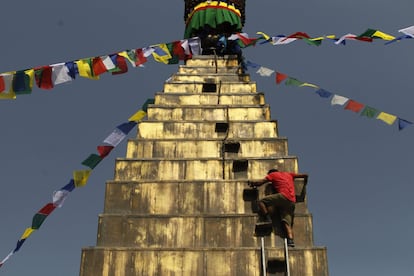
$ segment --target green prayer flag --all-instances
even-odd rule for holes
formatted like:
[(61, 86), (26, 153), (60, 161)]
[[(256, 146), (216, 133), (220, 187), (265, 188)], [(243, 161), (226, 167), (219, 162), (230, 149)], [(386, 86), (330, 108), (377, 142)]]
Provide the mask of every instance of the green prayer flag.
[(320, 46), (322, 44), (322, 40), (319, 39), (315, 40), (310, 39), (306, 38), (303, 38), (307, 44), (315, 46)]
[(376, 116), (378, 112), (378, 110), (374, 108), (367, 106), (363, 109), (363, 110), (360, 115), (363, 116), (365, 116), (369, 118), (372, 118)]
[(363, 33), (358, 36), (359, 37), (370, 37), (372, 38), (374, 34), (377, 30), (372, 29), (368, 29)]
[(142, 110), (146, 112), (147, 112), (147, 109), (149, 104), (153, 104), (155, 103), (155, 99), (151, 98), (149, 98), (149, 100), (148, 98), (144, 104), (143, 103)]
[(32, 226), (30, 226), (34, 229), (39, 229), (40, 227), (47, 217), (47, 215), (37, 213), (33, 218), (32, 222)]
[(94, 169), (102, 160), (102, 159), (99, 155), (95, 154), (91, 154), (89, 157), (82, 162), (82, 165), (84, 165), (92, 169)]
[(304, 83), (294, 78), (290, 77), (286, 80), (285, 85), (299, 86), (303, 84)]

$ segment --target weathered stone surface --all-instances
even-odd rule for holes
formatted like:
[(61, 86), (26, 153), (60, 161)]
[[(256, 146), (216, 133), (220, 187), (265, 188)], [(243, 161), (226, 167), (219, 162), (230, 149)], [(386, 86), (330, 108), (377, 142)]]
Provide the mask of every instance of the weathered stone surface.
[[(128, 141), (126, 157), (116, 159), (114, 179), (106, 184), (104, 212), (99, 216), (97, 246), (82, 249), (80, 276), (132, 276), (141, 275), (156, 276), (160, 275), (219, 276), (264, 276), (261, 271), (260, 240), (253, 235), (257, 217), (257, 201), (244, 196), (250, 189), (247, 185), (248, 180), (262, 179), (269, 168), (277, 168), (282, 171), (299, 172), (297, 157), (289, 155), (287, 139), (278, 136), (277, 122), (270, 119), (270, 107), (265, 103), (264, 94), (256, 92), (256, 85), (247, 74), (243, 74), (235, 56), (218, 58), (213, 56), (200, 56), (189, 60), (165, 83), (163, 92), (155, 94), (155, 103), (148, 106), (148, 118), (138, 124), (137, 137)], [(297, 199), (294, 228), (296, 248), (289, 250), (289, 268), (292, 276), (328, 276), (326, 248), (314, 246), (312, 216), (307, 207), (306, 186), (302, 179), (296, 179), (295, 186)], [(274, 234), (264, 238), (268, 275), (283, 275), (286, 264), (283, 253), (283, 241), (279, 224), (274, 216)], [(268, 189), (260, 188), (258, 197), (264, 196)]]

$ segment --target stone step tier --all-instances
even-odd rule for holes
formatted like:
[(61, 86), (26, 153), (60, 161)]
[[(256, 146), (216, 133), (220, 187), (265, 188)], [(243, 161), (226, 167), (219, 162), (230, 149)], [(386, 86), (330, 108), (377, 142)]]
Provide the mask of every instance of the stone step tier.
[[(247, 214), (251, 215), (257, 211), (256, 201), (245, 201), (244, 196), (244, 190), (250, 191), (246, 181), (208, 181), (204, 180), (196, 181), (176, 180), (178, 181), (113, 181), (107, 182), (104, 205), (104, 214), (111, 214), (134, 215), (169, 215), (173, 216), (190, 215), (226, 215)], [(301, 214), (308, 214), (306, 203), (306, 187), (303, 179), (295, 179), (295, 185), (296, 197), (297, 201), (296, 206), (296, 213)], [(265, 189), (259, 189), (258, 197), (263, 197)]]
[(222, 105), (219, 106), (215, 105), (193, 106), (177, 107), (158, 105), (151, 105), (147, 113), (147, 119), (150, 121), (199, 121), (203, 120), (206, 121), (257, 121), (264, 120), (268, 121), (271, 120), (269, 105), (258, 106), (258, 105), (251, 106), (253, 105), (228, 106)]
[(265, 101), (264, 94), (262, 93), (247, 94), (231, 93), (222, 94), (212, 93), (195, 94), (181, 93), (168, 94), (159, 92), (155, 94), (155, 101), (158, 105), (169, 106), (178, 106), (185, 107), (189, 105), (193, 106), (196, 105), (215, 105), (217, 108), (221, 105), (230, 105), (234, 106), (247, 105), (264, 105)]
[(162, 137), (165, 139), (185, 139), (201, 138), (205, 139), (218, 138), (236, 139), (243, 138), (263, 138), (278, 137), (276, 121), (142, 121), (138, 126), (138, 138), (154, 139)]
[[(97, 246), (134, 246), (140, 248), (161, 248), (165, 247), (178, 248), (205, 248), (228, 247), (242, 247), (259, 246), (261, 241), (254, 236), (254, 230), (257, 219), (257, 214), (242, 214), (208, 215), (204, 214), (196, 215), (132, 215), (110, 214), (103, 214), (99, 215)], [(312, 218), (311, 214), (295, 214), (295, 218), (294, 231), (305, 234), (295, 236), (295, 241), (296, 247), (309, 247), (313, 246), (313, 236), (308, 234), (312, 232)], [(275, 235), (266, 236), (266, 246), (273, 247), (283, 246), (282, 239)], [(280, 231), (276, 223), (275, 225), (275, 234)]]
[[(150, 248), (144, 249), (124, 247), (92, 247), (83, 249), (81, 260), (83, 264), (80, 271), (80, 276), (85, 276), (94, 275), (98, 271), (105, 275), (129, 276), (132, 275), (153, 275), (208, 276), (238, 276), (242, 275), (257, 276), (263, 276), (261, 272), (261, 253), (260, 248), (256, 247), (238, 248), (207, 248), (203, 249), (185, 248), (162, 248), (164, 249)], [(319, 265), (321, 261), (327, 259), (325, 247), (314, 247), (310, 248), (290, 249), (289, 254), (290, 275), (294, 276), (315, 275), (320, 276), (325, 275), (329, 275), (327, 266)], [(266, 248), (265, 253), (269, 260), (276, 259), (283, 259), (284, 254), (283, 249), (270, 248)], [(268, 271), (267, 276), (284, 276), (285, 272), (274, 272)]]
[(267, 172), (268, 169), (276, 166), (281, 170), (294, 172), (298, 171), (297, 156), (281, 156), (279, 157), (255, 158), (246, 159), (196, 158), (163, 159), (165, 158), (135, 159), (117, 158), (115, 166), (115, 173), (114, 180), (121, 180), (123, 181), (130, 180), (134, 181), (139, 180), (152, 180), (156, 179), (160, 181), (167, 180), (226, 180), (243, 179), (247, 181), (247, 179), (263, 179), (263, 172)]
[(179, 158), (223, 158), (227, 159), (232, 158), (240, 159), (247, 158), (271, 157), (276, 153), (282, 156), (288, 155), (288, 144), (286, 138), (241, 139), (241, 138), (232, 140), (230, 139), (180, 139), (132, 139), (128, 140), (126, 158), (170, 158), (174, 159)]

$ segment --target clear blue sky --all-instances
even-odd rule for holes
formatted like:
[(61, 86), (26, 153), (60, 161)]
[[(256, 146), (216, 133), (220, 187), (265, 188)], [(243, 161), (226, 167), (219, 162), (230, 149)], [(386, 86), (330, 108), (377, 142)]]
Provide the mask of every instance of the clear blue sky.
[[(413, 192), (412, 174), (414, 126), (401, 131), (378, 120), (367, 118), (331, 105), (307, 88), (276, 86), (273, 78), (261, 77), (251, 70), (251, 75), (271, 106), (272, 118), (279, 121), (279, 135), (288, 137), (290, 154), (299, 156), (299, 170), (310, 174), (308, 193), (308, 206), (314, 217), (314, 234), (316, 245), (327, 246), (330, 275), (335, 276), (364, 275), (413, 275)], [(2, 214), (0, 241), (0, 260), (8, 254), (25, 229), (30, 226), (33, 215), (50, 200), (52, 192), (64, 186), (71, 177), (71, 171), (84, 168), (80, 163), (106, 138), (116, 125), (123, 122), (140, 107), (145, 100), (162, 90), (163, 82), (178, 70), (176, 65), (167, 66), (150, 61), (145, 68), (130, 69), (129, 73), (117, 76), (105, 75), (97, 81), (78, 78), (73, 83), (56, 86), (51, 92), (35, 88), (32, 95), (20, 96), (14, 101), (1, 101), (0, 142), (0, 207)], [(3, 2), (1, 19), (2, 33), (0, 72), (18, 70), (132, 49), (180, 39), (183, 33), (183, 1), (95, 1), (26, 1)], [(244, 53), (247, 59), (305, 81), (317, 84), (328, 91), (345, 96), (408, 120), (414, 120), (412, 79), (414, 39), (386, 46), (379, 40), (372, 43), (348, 42), (347, 46), (337, 46), (325, 40), (320, 47), (310, 46), (301, 41), (285, 46), (265, 45), (247, 49)], [(82, 247), (95, 245), (98, 215), (103, 209), (105, 182), (113, 178), (115, 158), (125, 156), (126, 147), (124, 142), (93, 171), (87, 186), (72, 192), (62, 208), (54, 211), (38, 231), (31, 235), (19, 252), (0, 269), (0, 275), (17, 275), (68, 276), (78, 275)], [(273, 35), (306, 32), (314, 37), (331, 34), (342, 35), (348, 33), (360, 34), (369, 27), (399, 36), (398, 29), (414, 25), (412, 13), (414, 2), (406, 0), (324, 1), (248, 1), (245, 31), (252, 35), (259, 30)]]

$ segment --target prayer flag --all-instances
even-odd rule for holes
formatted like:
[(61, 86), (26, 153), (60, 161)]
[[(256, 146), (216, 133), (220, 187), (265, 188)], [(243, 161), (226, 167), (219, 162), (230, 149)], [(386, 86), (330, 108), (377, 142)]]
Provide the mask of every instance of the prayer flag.
[(90, 154), (88, 158), (84, 160), (81, 164), (86, 166), (92, 169), (93, 169), (102, 161), (102, 157), (98, 155), (94, 154)]
[(73, 173), (73, 176), (75, 187), (80, 187), (85, 186), (87, 182), (91, 172), (91, 170), (82, 170), (78, 171), (74, 171)]
[(167, 45), (165, 43), (163, 44), (159, 44), (151, 46), (154, 50), (154, 51), (152, 54), (155, 61), (162, 63), (168, 64), (168, 60), (172, 58), (172, 57), (169, 50), (168, 49)]
[(99, 146), (98, 145), (97, 150), (101, 158), (103, 158), (107, 156), (114, 148), (113, 146)]
[(328, 98), (331, 97), (332, 93), (323, 89), (319, 89), (316, 91), (314, 92), (317, 93), (320, 97), (324, 98)]
[(117, 129), (121, 130), (123, 133), (127, 135), (137, 124), (138, 123), (130, 121), (126, 123), (124, 123), (122, 124), (117, 126)]
[(31, 227), (36, 230), (40, 228), (40, 227), (46, 219), (48, 215), (42, 214), (36, 213), (38, 214), (35, 214), (32, 220), (32, 225)]
[(65, 63), (61, 63), (59, 64), (51, 65), (52, 69), (52, 81), (54, 85), (55, 85), (71, 81), (74, 79), (69, 75), (69, 70)]
[(278, 72), (276, 72), (276, 83), (279, 84), (283, 82), (284, 80), (288, 78), (288, 75)]
[(371, 118), (375, 117), (377, 115), (378, 111), (377, 109), (367, 106), (362, 111), (360, 115), (363, 116), (365, 116)]
[(176, 43), (178, 42), (173, 42), (171, 43), (167, 43), (166, 45), (168, 50), (169, 50), (171, 57), (168, 61), (167, 64), (178, 64), (180, 60), (180, 57), (181, 53), (179, 51), (180, 46), (179, 45), (177, 49), (176, 47), (177, 53), (174, 51), (176, 46)]
[(27, 239), (22, 239), (18, 240), (18, 241), (14, 250), (13, 249), (13, 253), (17, 252), (21, 247), (26, 240)]
[(128, 72), (128, 67), (124, 57), (119, 55), (116, 55), (116, 62), (118, 70), (112, 72), (112, 75), (117, 75), (122, 74)]
[(135, 65), (136, 59), (135, 50), (129, 50), (127, 51), (123, 51), (118, 53), (119, 56), (123, 57), (130, 62), (133, 67), (136, 67), (136, 63)]
[(269, 41), (271, 40), (271, 37), (265, 33), (263, 32), (258, 32), (255, 34), (261, 35), (264, 40)]
[(139, 66), (147, 62), (147, 58), (145, 57), (142, 49), (136, 49), (135, 54), (136, 52), (136, 66)]
[(142, 120), (147, 114), (145, 111), (141, 110), (138, 111), (129, 118), (128, 121), (138, 122)]
[(32, 228), (26, 228), (26, 229), (22, 235), (20, 239), (23, 240), (21, 239), (26, 239), (36, 230)]
[(6, 73), (1, 75), (2, 78), (4, 83), (4, 89), (0, 94), (0, 99), (15, 99), (16, 97), (16, 95), (13, 90), (13, 74)]
[(51, 89), (53, 88), (52, 75), (52, 67), (50, 66), (45, 66), (35, 69), (35, 78), (37, 86), (42, 89)]
[(356, 112), (356, 113), (360, 111), (361, 111), (364, 106), (364, 105), (351, 99), (351, 101), (350, 99), (345, 107), (346, 110), (350, 110)]
[(398, 124), (399, 130), (401, 130), (410, 125), (414, 123), (411, 122), (400, 118), (398, 118)]
[(238, 44), (241, 46), (239, 47), (246, 47), (250, 46), (255, 45), (258, 39), (256, 38), (249, 38), (247, 34), (244, 34), (238, 33), (236, 34), (239, 39), (238, 42), (242, 42)]
[(331, 105), (344, 105), (349, 99), (345, 97), (338, 95), (334, 95), (331, 101)]
[(394, 115), (383, 112), (380, 112), (378, 116), (377, 115), (377, 119), (381, 120), (386, 123), (390, 125), (392, 125), (395, 121), (398, 118)]
[(196, 37), (194, 38), (190, 38), (188, 41), (191, 51), (192, 55), (200, 55), (201, 53), (201, 42), (200, 38)]
[(62, 190), (54, 191), (53, 194), (52, 199), (53, 205), (57, 207), (57, 208), (61, 208), (62, 207), (64, 202), (68, 196), (70, 192), (70, 191), (63, 189)]
[(79, 69), (76, 63), (72, 61), (68, 62), (66, 62), (65, 65), (68, 69), (68, 74), (72, 77), (70, 78), (74, 79), (77, 77), (75, 76), (79, 74)]
[(49, 203), (47, 204), (38, 211), (39, 214), (48, 215), (53, 212), (53, 210), (57, 207), (52, 204), (54, 203)]
[(92, 60), (92, 68), (93, 74), (94, 76), (98, 76), (102, 74), (107, 72), (107, 69), (101, 57), (94, 57)]
[(151, 98), (149, 100), (148, 98), (144, 104), (143, 103), (142, 110), (146, 112), (147, 112), (148, 106), (149, 104), (153, 104), (155, 103), (155, 99)]
[(0, 93), (4, 91), (5, 91), (6, 86), (4, 81), (3, 76), (0, 75)]
[(279, 35), (281, 36), (272, 37), (272, 45), (282, 45), (291, 43), (297, 40), (297, 38), (287, 38), (287, 37), (283, 35)]
[(9, 253), (0, 263), (0, 267), (12, 256), (14, 252), (13, 251)]
[(395, 37), (391, 35), (387, 34), (377, 30), (373, 35), (373, 37), (377, 37), (382, 39), (385, 40), (390, 41), (394, 39), (395, 39)]
[(245, 65), (248, 67), (254, 68), (255, 69), (260, 68), (260, 65), (257, 64), (249, 61), (246, 61)]
[(275, 71), (271, 69), (261, 66), (256, 73), (260, 74), (260, 76), (267, 77), (271, 76)]
[(116, 64), (113, 61), (110, 56), (104, 55), (106, 56), (102, 56), (101, 59), (106, 69), (106, 71), (112, 71), (116, 68)]
[(304, 87), (306, 86), (307, 87), (317, 88), (315, 89), (319, 88), (317, 85), (305, 82), (306, 83), (303, 83), (299, 86)]
[(192, 56), (192, 55), (189, 43), (187, 39), (183, 40), (181, 40), (181, 47), (183, 48), (185, 55), (189, 58), (193, 57)]
[(105, 137), (104, 143), (106, 143), (111, 145), (114, 147), (116, 147), (126, 136), (126, 134), (122, 132), (122, 131), (117, 128), (115, 129), (114, 129), (112, 133), (106, 138)]
[(66, 190), (70, 192), (74, 190), (75, 186), (74, 184), (74, 180), (72, 178), (69, 183), (62, 188), (62, 190)]
[(404, 28), (399, 30), (399, 32), (405, 33), (404, 34), (409, 36), (414, 37), (414, 26), (409, 26), (411, 27)]
[(30, 94), (32, 90), (30, 86), (30, 78), (28, 74), (27, 75), (25, 71), (18, 71), (14, 74), (13, 81), (13, 90), (16, 94), (20, 95), (21, 94)]
[(99, 76), (95, 76), (91, 67), (92, 63), (92, 59), (90, 58), (86, 58), (88, 59), (84, 59), (75, 61), (76, 65), (77, 63), (78, 71), (80, 76), (83, 77), (95, 80), (99, 80)]
[(294, 86), (300, 86), (304, 83), (294, 78), (290, 77), (289, 76), (285, 83), (285, 85)]

